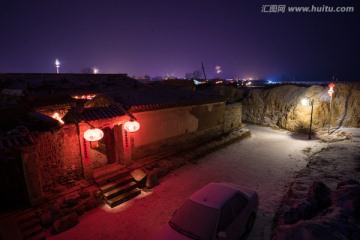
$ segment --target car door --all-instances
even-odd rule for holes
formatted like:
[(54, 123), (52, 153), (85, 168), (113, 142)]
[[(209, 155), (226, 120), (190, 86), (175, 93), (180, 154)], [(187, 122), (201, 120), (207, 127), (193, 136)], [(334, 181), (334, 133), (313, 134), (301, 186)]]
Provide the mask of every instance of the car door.
[(244, 211), (248, 202), (246, 198), (240, 194), (235, 194), (223, 207), (220, 216), (219, 220), (218, 231), (226, 234), (226, 238), (222, 233), (222, 237), (226, 239), (239, 239), (242, 235), (244, 233), (248, 215), (246, 210)]
[(230, 200), (230, 204), (234, 213), (233, 228), (232, 228), (234, 232), (233, 234), (235, 237), (235, 239), (239, 239), (243, 234), (245, 232), (247, 221), (249, 217), (249, 211), (247, 210), (248, 200), (247, 198), (242, 195), (242, 194), (238, 193)]
[(233, 239), (234, 237), (234, 225), (233, 223), (234, 219), (234, 215), (230, 202), (227, 202), (222, 208), (219, 219), (218, 227), (217, 232), (218, 233), (217, 235), (218, 239)]

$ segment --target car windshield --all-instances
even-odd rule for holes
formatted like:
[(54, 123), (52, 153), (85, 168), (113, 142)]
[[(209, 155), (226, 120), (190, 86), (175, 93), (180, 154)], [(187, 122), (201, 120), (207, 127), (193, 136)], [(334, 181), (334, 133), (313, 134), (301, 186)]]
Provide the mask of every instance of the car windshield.
[(194, 202), (188, 199), (176, 212), (175, 214), (169, 222), (169, 224), (173, 229), (182, 234), (192, 239), (212, 239), (214, 233), (216, 229), (216, 225), (219, 211), (216, 209)]

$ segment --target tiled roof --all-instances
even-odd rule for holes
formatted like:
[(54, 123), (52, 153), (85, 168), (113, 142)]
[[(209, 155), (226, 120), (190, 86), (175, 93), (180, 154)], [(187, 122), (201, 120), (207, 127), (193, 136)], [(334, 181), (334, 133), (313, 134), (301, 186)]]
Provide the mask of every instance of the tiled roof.
[(147, 89), (140, 89), (129, 91), (118, 91), (105, 94), (117, 102), (122, 105), (127, 109), (133, 112), (151, 110), (181, 106), (193, 105), (225, 101), (225, 97), (217, 95), (213, 95), (201, 92), (185, 90), (186, 89), (160, 88), (149, 88)]
[(5, 149), (21, 147), (33, 145), (35, 142), (31, 135), (16, 135), (12, 136), (0, 137), (0, 150), (4, 150)]
[(122, 107), (114, 105), (106, 107), (99, 107), (85, 108), (80, 111), (81, 112), (70, 111), (64, 116), (62, 120), (67, 123), (73, 122), (77, 123), (83, 121), (92, 121), (111, 118), (120, 117), (126, 115), (127, 113)]
[(33, 111), (32, 111), (28, 113), (28, 115), (41, 121), (45, 123), (47, 123), (51, 125), (55, 125), (54, 126), (58, 125), (59, 122), (55, 119), (39, 112)]
[[(191, 91), (183, 89), (163, 88), (148, 88), (142, 89), (120, 90), (117, 91), (98, 95), (87, 103), (82, 111), (74, 112), (76, 111), (70, 111), (63, 117), (63, 121), (67, 123), (73, 122), (77, 123), (83, 121), (91, 121), (112, 118), (126, 115), (130, 112), (150, 111), (152, 110), (176, 107), (181, 106), (186, 106), (210, 103), (218, 102), (222, 102), (226, 100), (223, 96), (209, 94), (201, 92)], [(102, 101), (102, 98), (112, 99), (111, 104), (107, 101)], [(99, 105), (104, 107), (98, 107)], [(102, 103), (97, 103), (97, 101)]]

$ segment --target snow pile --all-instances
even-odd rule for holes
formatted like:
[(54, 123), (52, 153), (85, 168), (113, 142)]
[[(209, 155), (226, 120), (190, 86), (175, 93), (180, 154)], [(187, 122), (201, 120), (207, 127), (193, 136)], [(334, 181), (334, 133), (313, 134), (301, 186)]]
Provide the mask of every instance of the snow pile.
[(360, 239), (360, 186), (359, 182), (360, 160), (360, 129), (339, 129), (329, 136), (324, 135), (321, 137), (326, 145), (319, 151), (310, 156), (308, 165), (298, 174), (284, 197), (278, 212), (273, 229), (271, 239), (279, 240), (286, 239)]
[(280, 227), (278, 231), (272, 239), (356, 239), (360, 239), (360, 187), (359, 182), (351, 180), (352, 181), (343, 182), (339, 184), (337, 189), (333, 192), (324, 184), (320, 182), (316, 182), (309, 188), (308, 197), (305, 201), (284, 214), (284, 220), (285, 224)]

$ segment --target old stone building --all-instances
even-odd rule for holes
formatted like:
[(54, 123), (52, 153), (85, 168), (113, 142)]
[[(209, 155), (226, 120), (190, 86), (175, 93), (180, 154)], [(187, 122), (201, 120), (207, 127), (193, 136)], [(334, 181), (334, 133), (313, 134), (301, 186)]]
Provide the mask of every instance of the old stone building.
[[(7, 78), (25, 79), (27, 78), (36, 79), (27, 84), (27, 94), (16, 100), (27, 106), (26, 107), (17, 122), (23, 122), (26, 130), (19, 130), (10, 136), (8, 130), (20, 124), (7, 121), (9, 128), (3, 130), (1, 141), (1, 164), (11, 169), (7, 173), (1, 172), (2, 183), (1, 192), (7, 191), (14, 194), (7, 199), (3, 198), (5, 209), (22, 205), (37, 205), (79, 184), (91, 184), (105, 169), (130, 169), (142, 162), (150, 159), (154, 161), (202, 144), (239, 128), (241, 124), (241, 104), (227, 104), (226, 97), (173, 87), (149, 87), (123, 75), (49, 74), (38, 75), (22, 76), (13, 75)], [(105, 136), (97, 141), (86, 141), (83, 134), (90, 128), (100, 128)], [(137, 132), (129, 132), (124, 129), (124, 123), (135, 120), (141, 125)], [(7, 184), (17, 174), (17, 184)], [(15, 204), (14, 199), (23, 199)]]

